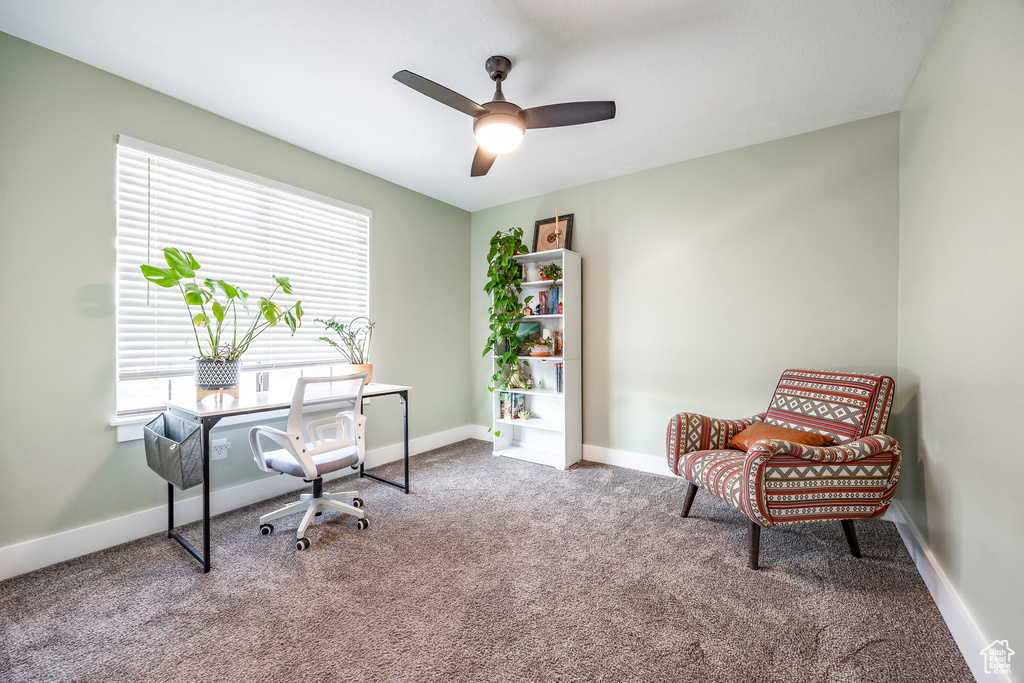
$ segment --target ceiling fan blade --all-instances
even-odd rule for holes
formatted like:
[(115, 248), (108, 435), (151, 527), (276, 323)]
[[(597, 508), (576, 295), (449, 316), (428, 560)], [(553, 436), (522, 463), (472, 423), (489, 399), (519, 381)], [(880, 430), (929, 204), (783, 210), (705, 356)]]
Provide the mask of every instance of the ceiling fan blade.
[(475, 116), (487, 112), (482, 106), (467, 98), (441, 85), (407, 70), (402, 70), (393, 75), (394, 79), (421, 93), (446, 105), (471, 116)]
[(497, 154), (486, 150), (482, 147), (478, 147), (472, 163), (471, 177), (477, 177), (486, 175), (497, 157)]
[(586, 101), (549, 105), (531, 108), (523, 111), (526, 129), (567, 126), (607, 120), (615, 118), (616, 108), (614, 101)]

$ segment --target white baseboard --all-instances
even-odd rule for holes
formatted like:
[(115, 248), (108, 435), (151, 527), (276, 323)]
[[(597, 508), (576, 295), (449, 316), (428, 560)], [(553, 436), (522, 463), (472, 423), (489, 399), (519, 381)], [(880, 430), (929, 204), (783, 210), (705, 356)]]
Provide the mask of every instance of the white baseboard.
[[(55, 534), (10, 545), (0, 548), (0, 581), (8, 578), (166, 530), (167, 514), (166, 504), (152, 508)], [(211, 512), (215, 515), (309, 486), (298, 478), (280, 475), (265, 477), (255, 481), (211, 491)], [(477, 432), (475, 426), (468, 425), (409, 440), (411, 456), (473, 437)], [(193, 495), (175, 502), (175, 525), (185, 524), (201, 519), (202, 511), (201, 496)], [(367, 451), (365, 467), (371, 468), (401, 459), (404, 451), (403, 444), (399, 443)], [(323, 479), (327, 481), (355, 473), (347, 469)]]
[(492, 441), (493, 437), (487, 426), (477, 425), (471, 425), (468, 427), (471, 431), (471, 436), (468, 438), (473, 438), (485, 441)]
[(930, 548), (917, 527), (905, 513), (899, 501), (891, 504), (884, 517), (895, 524), (917, 568), (962, 654), (976, 679), (980, 681), (1003, 681), (1011, 683), (1009, 676), (984, 673), (984, 657), (980, 653), (989, 643)]
[(666, 476), (673, 476), (668, 467), (666, 459), (663, 455), (652, 455), (583, 444), (583, 459), (587, 461), (596, 462)]

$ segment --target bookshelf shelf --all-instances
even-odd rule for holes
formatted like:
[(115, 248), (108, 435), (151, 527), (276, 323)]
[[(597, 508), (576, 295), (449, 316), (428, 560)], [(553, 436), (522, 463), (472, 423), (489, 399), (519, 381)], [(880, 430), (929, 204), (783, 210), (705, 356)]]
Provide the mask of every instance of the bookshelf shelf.
[[(582, 459), (582, 346), (581, 342), (582, 324), (582, 260), (579, 254), (563, 249), (515, 256), (518, 262), (526, 266), (527, 278), (523, 283), (523, 297), (534, 296), (533, 305), (537, 304), (539, 292), (555, 287), (564, 312), (525, 316), (517, 319), (516, 323), (538, 323), (541, 335), (555, 337), (554, 332), (561, 332), (562, 352), (560, 356), (518, 356), (523, 372), (540, 386), (530, 389), (495, 390), (492, 395), (493, 454), (563, 469), (567, 469)], [(562, 267), (563, 277), (556, 281), (538, 279), (537, 266), (555, 262)], [(529, 419), (511, 419), (508, 414), (522, 408), (532, 413)], [(561, 376), (561, 391), (555, 390)]]

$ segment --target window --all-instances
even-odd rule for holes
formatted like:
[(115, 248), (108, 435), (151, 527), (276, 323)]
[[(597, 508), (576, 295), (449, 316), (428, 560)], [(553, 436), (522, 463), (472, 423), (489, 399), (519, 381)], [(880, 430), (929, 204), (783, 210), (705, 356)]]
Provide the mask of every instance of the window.
[(273, 275), (290, 277), (294, 294), (274, 297), (282, 303), (301, 300), (306, 315), (294, 338), (283, 323), (258, 337), (243, 358), (242, 370), (291, 369), (338, 363), (338, 353), (316, 340), (324, 331), (313, 319), (335, 317), (345, 321), (369, 314), (368, 236), (371, 211), (120, 135), (117, 148), (116, 335), (117, 407), (118, 415), (160, 408), (171, 388), (191, 386), (196, 348), (189, 317), (178, 290), (158, 287), (142, 278), (140, 264), (163, 265), (163, 247), (176, 247), (192, 252), (202, 267), (197, 277), (223, 279), (248, 291), (254, 301), (274, 289)]

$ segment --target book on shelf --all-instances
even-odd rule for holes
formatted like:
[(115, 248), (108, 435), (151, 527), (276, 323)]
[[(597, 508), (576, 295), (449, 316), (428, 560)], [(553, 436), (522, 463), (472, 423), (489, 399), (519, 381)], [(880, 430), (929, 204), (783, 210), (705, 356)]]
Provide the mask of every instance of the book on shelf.
[(549, 305), (548, 292), (543, 291), (538, 293), (538, 298), (540, 314), (544, 315), (549, 313)]
[(559, 394), (563, 392), (563, 363), (557, 363), (555, 367), (556, 390)]
[(552, 289), (550, 300), (551, 306), (551, 313), (557, 313), (558, 305), (560, 298), (560, 286), (557, 286)]

